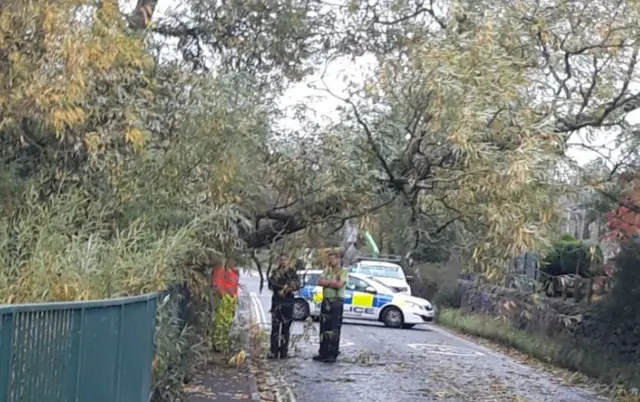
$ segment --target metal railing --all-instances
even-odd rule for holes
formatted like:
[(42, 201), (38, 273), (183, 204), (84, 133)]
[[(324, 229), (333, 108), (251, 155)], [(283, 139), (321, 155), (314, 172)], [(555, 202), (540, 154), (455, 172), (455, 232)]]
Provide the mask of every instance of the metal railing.
[(12, 305), (0, 305), (0, 402), (148, 402), (150, 393), (152, 361), (154, 353), (154, 333), (157, 299), (156, 293), (138, 296), (94, 301)]

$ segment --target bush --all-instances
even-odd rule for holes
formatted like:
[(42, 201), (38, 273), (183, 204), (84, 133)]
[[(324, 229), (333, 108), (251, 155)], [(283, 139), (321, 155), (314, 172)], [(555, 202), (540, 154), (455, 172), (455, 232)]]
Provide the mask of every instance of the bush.
[(156, 349), (153, 364), (153, 388), (151, 401), (171, 401), (180, 390), (190, 374), (191, 362), (194, 351), (191, 346), (195, 335), (191, 327), (187, 325), (181, 317), (180, 301), (176, 294), (168, 294), (168, 300), (159, 302), (155, 336)]
[[(197, 236), (198, 226), (192, 223), (161, 231), (149, 224), (142, 214), (130, 222), (114, 222), (115, 211), (97, 202), (88, 200), (74, 193), (68, 193), (46, 201), (25, 199), (22, 206), (9, 215), (0, 218), (0, 303), (25, 303), (100, 299), (164, 291), (173, 284), (186, 282), (186, 286), (171, 292), (168, 302), (159, 304), (155, 337), (155, 357), (153, 363), (154, 401), (175, 401), (182, 391), (182, 386), (196, 360), (194, 344), (201, 344), (211, 320), (197, 319), (182, 297), (185, 289), (190, 287), (195, 295), (189, 304), (199, 301), (206, 306), (206, 289), (209, 285), (206, 276), (196, 271), (190, 258), (195, 256), (200, 259), (205, 258), (193, 251), (202, 248)], [(198, 307), (196, 311), (207, 314), (208, 310)]]
[(542, 361), (554, 364), (601, 380), (611, 384), (621, 382), (630, 387), (640, 387), (640, 373), (637, 369), (637, 362), (632, 363), (624, 362), (619, 359), (606, 348), (571, 341), (565, 338), (543, 336), (531, 334), (513, 327), (503, 320), (481, 315), (466, 314), (459, 310), (453, 309), (441, 309), (438, 313), (437, 322), (443, 325), (470, 335), (479, 336), (513, 348)]
[[(603, 340), (603, 344), (615, 346), (617, 352), (624, 360), (640, 362), (640, 276), (639, 272), (640, 260), (640, 244), (636, 242), (631, 242), (623, 245), (621, 252), (617, 256), (615, 262), (616, 269), (613, 277), (614, 283), (610, 293), (599, 303), (595, 307), (594, 317), (599, 325), (597, 336)], [(594, 328), (588, 331), (593, 332)]]
[(172, 231), (159, 232), (150, 227), (142, 220), (135, 220), (128, 225), (114, 228), (113, 223), (105, 219), (116, 212), (95, 204), (77, 195), (67, 194), (43, 204), (27, 201), (25, 206), (15, 213), (0, 220), (0, 302), (5, 303), (33, 302), (98, 299), (141, 294), (164, 290), (179, 279), (181, 272), (177, 267), (197, 244), (194, 234), (195, 227), (188, 226)]
[(580, 242), (564, 234), (554, 245), (553, 251), (543, 259), (541, 270), (551, 276), (574, 274), (578, 273), (581, 277), (589, 277), (601, 274), (603, 270), (603, 254), (601, 249), (598, 244), (589, 242)]
[(451, 308), (458, 309), (462, 306), (462, 302), (464, 294), (462, 287), (457, 283), (455, 284), (448, 284), (441, 288), (437, 293), (434, 299), (434, 302), (438, 308)]
[(449, 287), (455, 287), (461, 271), (460, 266), (454, 261), (449, 261), (447, 264), (424, 262), (417, 264), (413, 267), (416, 279), (412, 283), (412, 290), (415, 295), (434, 301), (439, 297), (438, 294), (444, 289), (445, 293), (450, 291)]

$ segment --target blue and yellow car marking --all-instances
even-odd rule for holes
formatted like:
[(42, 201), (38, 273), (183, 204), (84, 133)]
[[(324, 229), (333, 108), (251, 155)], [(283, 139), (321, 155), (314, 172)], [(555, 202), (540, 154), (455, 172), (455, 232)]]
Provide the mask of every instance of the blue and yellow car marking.
[(350, 304), (359, 307), (373, 307), (374, 298), (373, 294), (358, 292), (351, 292), (351, 301), (350, 303), (345, 300), (345, 304)]
[(389, 303), (393, 301), (394, 297), (393, 295), (381, 294), (377, 294), (375, 298), (374, 297), (373, 307), (378, 308), (380, 308)]
[(322, 287), (316, 286), (313, 291), (312, 299), (315, 304), (317, 304), (321, 303), (323, 298), (323, 294)]
[(315, 303), (321, 302), (322, 298), (322, 287), (309, 285), (301, 288), (298, 293), (300, 297), (306, 300), (312, 301)]
[(305, 299), (311, 299), (313, 296), (313, 292), (315, 287), (311, 286), (303, 286), (299, 291), (300, 298), (301, 297)]
[[(370, 308), (380, 308), (393, 301), (394, 297), (393, 295), (381, 294), (370, 294), (362, 292), (346, 291), (344, 301), (345, 305), (352, 305), (357, 307)], [(312, 292), (311, 294), (307, 293), (303, 294), (301, 291), (301, 296), (308, 300), (312, 300), (314, 304), (318, 304), (322, 302), (323, 296), (322, 291), (322, 287), (317, 286)]]

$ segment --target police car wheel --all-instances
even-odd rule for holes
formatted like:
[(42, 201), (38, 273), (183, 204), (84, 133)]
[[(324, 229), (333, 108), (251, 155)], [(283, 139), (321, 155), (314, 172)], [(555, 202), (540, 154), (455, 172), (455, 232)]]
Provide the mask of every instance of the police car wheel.
[(306, 301), (298, 299), (294, 301), (293, 315), (293, 319), (295, 320), (304, 321), (309, 315), (310, 314), (309, 307)]
[(390, 306), (385, 309), (382, 313), (381, 320), (386, 326), (396, 328), (401, 328), (404, 324), (404, 319), (402, 311), (396, 307)]

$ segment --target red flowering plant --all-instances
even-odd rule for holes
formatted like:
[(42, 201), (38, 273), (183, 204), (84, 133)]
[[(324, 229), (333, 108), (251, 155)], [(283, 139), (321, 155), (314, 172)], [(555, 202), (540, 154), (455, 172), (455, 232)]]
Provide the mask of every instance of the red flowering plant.
[[(607, 225), (609, 232), (602, 236), (603, 239), (616, 240), (620, 242), (624, 242), (630, 240), (635, 235), (640, 233), (640, 214), (626, 206), (620, 206), (620, 207), (606, 214)], [(629, 198), (624, 204), (628, 205), (632, 202)]]
[[(621, 246), (627, 243), (640, 233), (640, 214), (634, 206), (637, 205), (635, 201), (638, 197), (625, 196), (620, 199), (621, 206), (605, 214), (608, 232), (601, 236), (601, 240), (607, 241), (611, 244), (615, 245), (615, 248), (619, 250)], [(615, 271), (615, 263), (609, 260), (604, 267), (605, 275), (611, 279)]]

